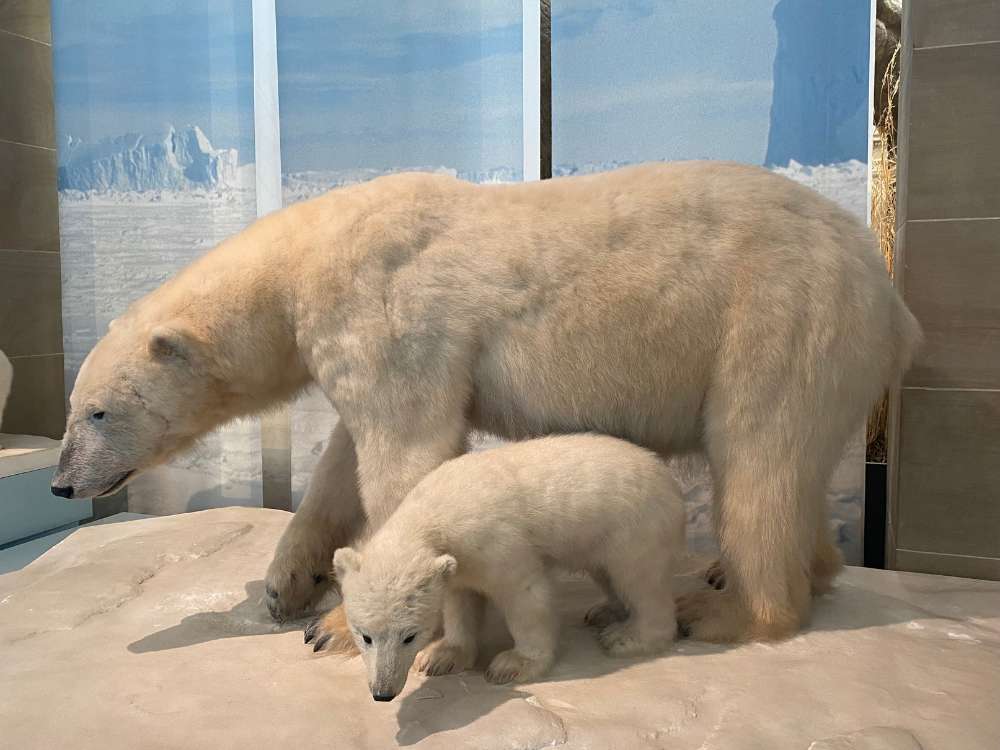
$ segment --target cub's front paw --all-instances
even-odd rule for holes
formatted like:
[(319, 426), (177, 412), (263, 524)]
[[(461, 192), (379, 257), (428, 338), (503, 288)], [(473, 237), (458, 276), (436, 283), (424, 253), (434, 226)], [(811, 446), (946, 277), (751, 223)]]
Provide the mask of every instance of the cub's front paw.
[(348, 655), (357, 653), (357, 649), (346, 620), (343, 607), (338, 607), (312, 620), (306, 628), (304, 634), (304, 643), (313, 645), (313, 651), (318, 652), (323, 650)]
[(552, 658), (538, 659), (532, 659), (521, 654), (515, 648), (499, 653), (491, 662), (485, 673), (485, 679), (491, 683), (500, 684), (516, 681), (523, 682), (535, 679), (546, 673), (552, 664)]
[(475, 661), (475, 655), (468, 649), (442, 641), (438, 641), (420, 652), (417, 656), (415, 661), (418, 671), (429, 676), (437, 676), (461, 672), (471, 668)]

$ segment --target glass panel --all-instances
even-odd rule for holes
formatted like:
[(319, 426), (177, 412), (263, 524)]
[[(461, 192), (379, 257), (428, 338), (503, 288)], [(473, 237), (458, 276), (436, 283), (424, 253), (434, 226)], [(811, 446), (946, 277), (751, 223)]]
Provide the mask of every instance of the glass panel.
[[(250, 4), (242, 2), (55, 0), (52, 10), (57, 123), (58, 131), (64, 334), (67, 388), (71, 388), (82, 360), (113, 319), (133, 301), (161, 284), (180, 268), (255, 219)], [(137, 479), (129, 488), (130, 511), (161, 514), (221, 505), (260, 505), (259, 428), (254, 420), (225, 427), (204, 439), (193, 452)]]
[[(521, 180), (522, 169), (521, 72), (522, 11), (520, 0), (431, 0), (377, 0), (331, 3), (320, 0), (277, 0), (277, 21), (282, 170), (286, 205), (318, 194), (332, 187), (364, 181), (385, 173), (404, 170), (445, 171), (476, 182)], [(293, 504), (298, 504), (337, 417), (320, 391), (314, 389), (292, 407)]]
[[(633, 162), (702, 158), (733, 160), (766, 166), (813, 187), (863, 218), (867, 217), (870, 0), (779, 0), (748, 0), (738, 3), (675, 0), (666, 4), (641, 0), (554, 0), (553, 5), (553, 159), (555, 176), (600, 171)], [(850, 562), (860, 562), (864, 464), (864, 435), (851, 442), (829, 492), (841, 546)], [(710, 548), (714, 538), (710, 518), (711, 481), (701, 461), (682, 465), (691, 521), (691, 540), (695, 547)]]

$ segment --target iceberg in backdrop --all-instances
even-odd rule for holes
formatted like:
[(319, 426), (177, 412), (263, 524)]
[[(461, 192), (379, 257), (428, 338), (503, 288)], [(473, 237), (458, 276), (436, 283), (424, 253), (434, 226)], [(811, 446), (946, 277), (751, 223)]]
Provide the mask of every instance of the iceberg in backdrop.
[(238, 153), (236, 149), (215, 149), (205, 134), (197, 125), (189, 125), (179, 130), (168, 124), (162, 131), (147, 134), (131, 133), (89, 144), (69, 135), (60, 145), (59, 154), (58, 184), (60, 190), (96, 191), (142, 191), (166, 189), (214, 188), (232, 186), (237, 182)]

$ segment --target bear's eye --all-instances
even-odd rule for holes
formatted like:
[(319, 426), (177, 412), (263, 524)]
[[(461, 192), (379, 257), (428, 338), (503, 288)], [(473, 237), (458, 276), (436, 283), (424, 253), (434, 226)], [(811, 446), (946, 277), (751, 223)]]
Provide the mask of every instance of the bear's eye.
[(91, 420), (96, 421), (102, 421), (105, 417), (105, 411), (96, 411), (91, 414)]
[(362, 638), (365, 644), (369, 644), (368, 645), (372, 644), (372, 640), (370, 636), (365, 634), (362, 634)]
[(404, 638), (403, 641), (404, 644), (409, 644), (413, 642), (415, 638), (416, 634), (417, 633), (414, 633)]

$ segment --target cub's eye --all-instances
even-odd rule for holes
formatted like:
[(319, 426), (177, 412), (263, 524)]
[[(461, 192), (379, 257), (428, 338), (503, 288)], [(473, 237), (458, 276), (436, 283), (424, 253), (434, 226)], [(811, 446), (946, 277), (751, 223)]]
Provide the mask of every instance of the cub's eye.
[(372, 644), (372, 640), (370, 636), (365, 634), (362, 634), (362, 638), (365, 644), (369, 644), (368, 645)]
[(409, 644), (413, 642), (415, 638), (416, 634), (417, 633), (414, 633), (404, 638), (403, 641), (404, 644)]
[(92, 413), (90, 417), (92, 421), (102, 421), (105, 417), (105, 411), (98, 411)]

